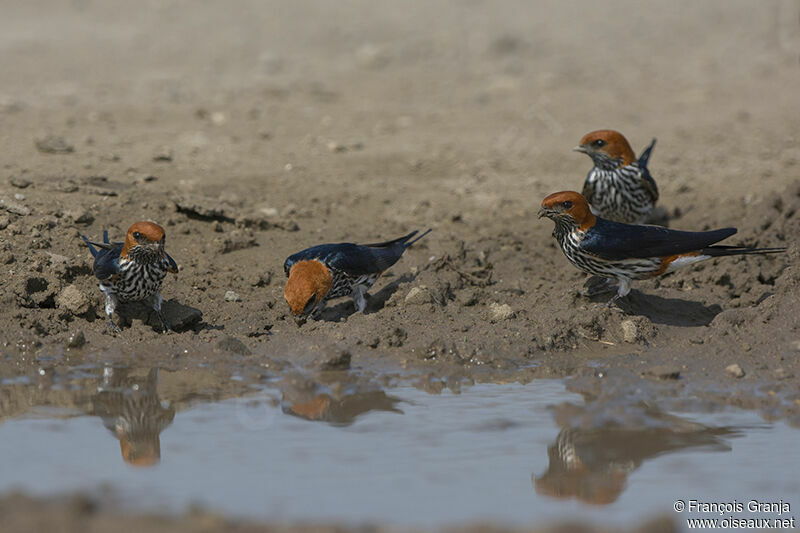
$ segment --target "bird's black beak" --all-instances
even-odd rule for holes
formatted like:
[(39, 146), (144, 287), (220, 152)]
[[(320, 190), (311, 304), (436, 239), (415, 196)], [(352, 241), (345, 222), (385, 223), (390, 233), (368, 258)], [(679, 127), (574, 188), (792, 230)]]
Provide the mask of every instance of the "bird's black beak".
[(307, 316), (305, 315), (293, 315), (294, 320), (298, 327), (299, 327), (303, 326), (306, 322), (307, 320)]
[(548, 208), (542, 207), (538, 212), (538, 218), (549, 216), (552, 212), (553, 211)]
[(587, 153), (588, 155), (588, 150), (582, 145), (580, 145), (573, 148), (573, 151), (584, 153)]

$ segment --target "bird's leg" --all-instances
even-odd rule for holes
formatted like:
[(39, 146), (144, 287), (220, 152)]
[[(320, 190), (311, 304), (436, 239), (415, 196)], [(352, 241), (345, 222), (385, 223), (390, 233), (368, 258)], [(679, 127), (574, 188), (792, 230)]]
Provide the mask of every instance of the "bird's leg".
[(367, 305), (367, 302), (365, 296), (367, 290), (364, 286), (360, 285), (356, 285), (353, 289), (351, 296), (354, 302), (357, 311), (363, 313)]
[(121, 333), (121, 330), (119, 326), (113, 322), (113, 314), (116, 308), (119, 303), (117, 298), (114, 294), (106, 292), (105, 295), (106, 295), (105, 310), (107, 317), (107, 323), (108, 327), (114, 335)]
[(151, 296), (149, 298), (149, 303), (156, 313), (161, 323), (162, 327), (162, 332), (166, 333), (171, 331), (171, 329), (162, 310), (163, 299), (160, 292), (156, 292)]
[(582, 294), (585, 296), (590, 297), (612, 291), (618, 289), (614, 279), (615, 278), (608, 278), (600, 276), (590, 276), (584, 284)]
[(618, 278), (619, 284), (616, 294), (607, 302), (606, 307), (611, 307), (616, 301), (625, 296), (630, 292), (631, 288), (631, 284), (632, 280), (628, 278), (624, 277)]

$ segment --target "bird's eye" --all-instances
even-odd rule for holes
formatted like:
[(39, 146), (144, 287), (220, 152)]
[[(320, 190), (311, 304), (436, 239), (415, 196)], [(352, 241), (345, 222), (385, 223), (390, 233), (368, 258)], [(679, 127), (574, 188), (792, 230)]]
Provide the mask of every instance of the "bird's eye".
[(316, 295), (312, 295), (304, 307), (303, 311), (304, 315), (309, 313), (314, 309), (316, 302)]
[(592, 146), (596, 148), (601, 148), (605, 146), (606, 145), (606, 141), (602, 139), (598, 139), (592, 142)]
[(133, 235), (134, 239), (139, 240), (142, 236), (140, 232), (134, 232)]
[(571, 201), (566, 201), (562, 204), (564, 208), (564, 209), (568, 209), (572, 208), (573, 205)]

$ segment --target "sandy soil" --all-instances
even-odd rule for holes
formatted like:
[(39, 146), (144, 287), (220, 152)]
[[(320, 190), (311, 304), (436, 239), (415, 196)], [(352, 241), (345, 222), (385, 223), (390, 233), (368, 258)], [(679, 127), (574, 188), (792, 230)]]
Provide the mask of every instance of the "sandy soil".
[[(140, 2), (11, 0), (0, 22), (0, 137), (2, 144), (0, 187), (0, 330), (2, 375), (30, 374), (53, 356), (56, 366), (99, 360), (176, 367), (205, 364), (252, 373), (285, 365), (429, 376), (452, 382), (576, 376), (570, 387), (596, 398), (642, 388), (658, 398), (693, 396), (761, 410), (767, 417), (800, 421), (800, 275), (797, 239), (800, 229), (800, 33), (797, 2), (683, 1), (645, 8), (633, 0), (594, 4), (551, 2), (409, 2), (380, 5), (365, 0), (341, 2)], [(552, 223), (535, 217), (542, 197), (557, 190), (580, 188), (591, 161), (570, 151), (584, 133), (601, 127), (622, 130), (638, 152), (655, 136), (659, 138), (650, 165), (672, 228), (739, 227), (730, 244), (789, 247), (786, 255), (722, 259), (656, 281), (639, 283), (618, 312), (579, 295), (585, 276), (570, 266), (551, 239)], [(283, 299), (283, 259), (295, 251), (320, 242), (372, 242), (429, 227), (435, 229), (376, 285), (366, 314), (355, 314), (349, 300), (333, 306), (319, 320), (297, 328)], [(168, 315), (179, 331), (162, 336), (144, 311), (116, 338), (107, 333), (89, 254), (78, 235), (121, 237), (132, 221), (159, 221), (168, 233), (168, 249), (182, 269), (163, 286)]]

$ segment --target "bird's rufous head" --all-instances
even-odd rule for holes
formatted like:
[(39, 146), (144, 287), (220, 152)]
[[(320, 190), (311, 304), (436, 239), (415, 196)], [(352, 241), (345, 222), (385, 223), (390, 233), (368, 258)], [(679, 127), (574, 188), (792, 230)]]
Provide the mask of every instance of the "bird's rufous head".
[(122, 256), (127, 258), (133, 253), (134, 256), (139, 255), (156, 257), (160, 257), (164, 254), (165, 238), (165, 231), (161, 226), (152, 222), (142, 221), (134, 224), (128, 229), (121, 254)]
[(322, 262), (315, 260), (298, 261), (292, 265), (284, 291), (284, 295), (293, 315), (300, 317), (304, 317), (312, 313), (332, 288), (333, 281), (331, 272)]
[(614, 130), (598, 130), (586, 134), (581, 140), (579, 145), (573, 150), (584, 153), (590, 156), (597, 166), (611, 166), (615, 168), (621, 166), (625, 166), (631, 164), (636, 160), (635, 155), (626, 138), (620, 133)]
[(588, 203), (584, 197), (579, 193), (574, 191), (561, 191), (547, 196), (542, 202), (542, 206), (538, 213), (539, 218), (545, 216), (553, 220), (558, 223), (559, 220), (566, 221), (578, 226), (583, 230), (585, 230), (594, 225), (596, 219), (592, 213)]

